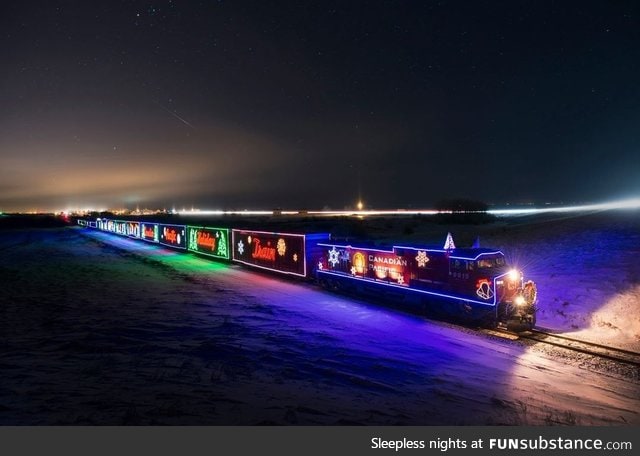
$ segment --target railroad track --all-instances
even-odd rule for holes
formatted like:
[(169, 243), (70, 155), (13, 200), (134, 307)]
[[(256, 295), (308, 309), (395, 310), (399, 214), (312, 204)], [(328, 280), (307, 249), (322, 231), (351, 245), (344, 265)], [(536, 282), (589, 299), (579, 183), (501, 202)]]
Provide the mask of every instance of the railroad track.
[(618, 362), (640, 367), (640, 353), (632, 351), (609, 346), (585, 341), (559, 334), (555, 334), (542, 330), (535, 329), (528, 331), (518, 333), (514, 333), (503, 329), (483, 330), (483, 332), (487, 334), (512, 340), (524, 339), (543, 343), (565, 349)]
[(640, 367), (640, 353), (596, 343), (585, 341), (559, 334), (555, 334), (541, 330), (534, 329), (519, 334), (519, 338), (536, 341), (586, 354)]

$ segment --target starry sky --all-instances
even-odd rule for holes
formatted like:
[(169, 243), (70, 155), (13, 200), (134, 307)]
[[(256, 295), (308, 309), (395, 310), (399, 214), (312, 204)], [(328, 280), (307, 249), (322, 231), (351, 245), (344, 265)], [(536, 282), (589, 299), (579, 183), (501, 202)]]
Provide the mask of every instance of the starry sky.
[(425, 208), (444, 198), (472, 198), (495, 204), (510, 202), (588, 202), (640, 195), (640, 3), (635, 1), (268, 1), (32, 1), (0, 2), (0, 211), (96, 207), (309, 209), (353, 207), (360, 197), (368, 208)]

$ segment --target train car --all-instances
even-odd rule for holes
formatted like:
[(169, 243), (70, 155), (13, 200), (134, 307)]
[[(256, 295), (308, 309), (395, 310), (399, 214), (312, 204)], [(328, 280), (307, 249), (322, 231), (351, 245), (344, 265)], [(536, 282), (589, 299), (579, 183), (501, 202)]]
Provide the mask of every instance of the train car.
[[(171, 224), (166, 224), (143, 221), (128, 220), (124, 221), (98, 218), (93, 226), (101, 230), (179, 249), (186, 250), (224, 260), (229, 260), (229, 246), (228, 242), (229, 230), (225, 228), (213, 228)], [(88, 226), (83, 224), (79, 222), (82, 226)]]
[(97, 226), (97, 228), (102, 231), (115, 232), (115, 228), (114, 221), (109, 219), (103, 218), (99, 218), (96, 220)]
[(158, 243), (160, 234), (159, 228), (159, 224), (155, 223), (145, 222), (140, 223), (141, 230), (140, 235), (140, 239), (149, 242)]
[(159, 233), (157, 242), (163, 245), (179, 249), (186, 250), (187, 246), (186, 225), (162, 224), (157, 224)]
[(312, 277), (313, 268), (310, 262), (310, 258), (317, 258), (320, 253), (319, 242), (327, 242), (330, 238), (330, 234), (326, 233), (308, 234), (298, 234), (248, 230), (232, 229), (233, 261), (252, 267), (288, 275), (303, 277)]
[(136, 238), (136, 239), (140, 238), (141, 232), (140, 223), (137, 221), (126, 221), (125, 224), (125, 235), (129, 237)]
[(91, 221), (85, 221), (85, 226), (98, 229), (133, 238), (140, 238), (140, 223), (136, 221), (112, 220), (111, 219), (97, 218), (95, 222)]
[(316, 263), (316, 275), (320, 283), (327, 288), (345, 291), (365, 296), (372, 296), (434, 315), (450, 317), (492, 326), (500, 322), (513, 329), (526, 329), (535, 326), (536, 304), (535, 285), (531, 282), (524, 283), (521, 271), (508, 267), (503, 253), (495, 249), (473, 248), (464, 249), (403, 246), (394, 246), (389, 249), (382, 249), (371, 246), (333, 243), (322, 243), (318, 245), (325, 250)]
[(215, 228), (200, 226), (193, 226), (187, 225), (187, 250), (195, 253), (204, 255), (219, 260), (230, 260), (229, 237), (229, 229), (225, 228)]

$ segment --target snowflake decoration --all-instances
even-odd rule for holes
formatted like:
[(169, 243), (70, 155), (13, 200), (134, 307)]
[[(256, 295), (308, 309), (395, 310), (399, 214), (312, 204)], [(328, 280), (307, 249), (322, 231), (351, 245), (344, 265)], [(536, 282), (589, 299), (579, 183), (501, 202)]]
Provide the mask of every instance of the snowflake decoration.
[(244, 245), (242, 241), (243, 240), (240, 240), (237, 246), (237, 249), (240, 255), (242, 255), (244, 252)]
[(355, 266), (353, 266), (352, 265), (351, 270), (352, 275), (354, 275), (355, 277), (357, 270)]
[(330, 251), (328, 251), (329, 257), (328, 261), (334, 268), (339, 262), (339, 251), (336, 250), (334, 245)]
[(429, 261), (429, 259), (426, 254), (426, 251), (418, 251), (418, 253), (415, 259), (418, 263), (418, 267), (425, 267), (427, 262)]
[(293, 261), (296, 262), (298, 261), (298, 257), (297, 253), (294, 253), (293, 256)]
[(323, 266), (322, 262), (319, 262), (318, 264), (318, 268), (319, 270), (323, 270)]
[(397, 280), (400, 285), (404, 284), (404, 279), (403, 275), (399, 275)]
[(284, 240), (285, 239), (280, 238), (277, 242), (277, 251), (280, 256), (284, 256), (284, 255), (286, 251), (286, 244)]

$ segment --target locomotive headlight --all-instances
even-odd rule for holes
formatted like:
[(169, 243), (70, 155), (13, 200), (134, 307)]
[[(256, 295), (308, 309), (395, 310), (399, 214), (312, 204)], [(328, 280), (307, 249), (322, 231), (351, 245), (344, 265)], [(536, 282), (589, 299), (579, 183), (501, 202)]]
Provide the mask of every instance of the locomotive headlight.
[(520, 272), (518, 271), (519, 270), (513, 269), (509, 271), (509, 278), (513, 281), (519, 280), (520, 278)]
[(514, 302), (517, 306), (521, 306), (525, 304), (525, 299), (523, 296), (519, 295), (520, 296), (515, 297)]

